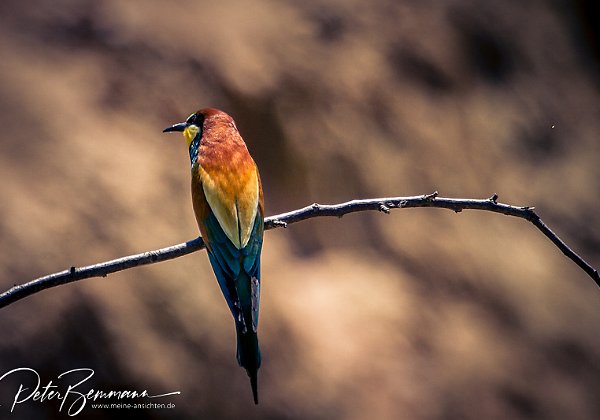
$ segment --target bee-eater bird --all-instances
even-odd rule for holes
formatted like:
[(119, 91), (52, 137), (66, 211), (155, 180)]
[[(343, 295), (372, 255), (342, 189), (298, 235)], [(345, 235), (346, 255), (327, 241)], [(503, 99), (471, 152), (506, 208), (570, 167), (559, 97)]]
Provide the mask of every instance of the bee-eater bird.
[(206, 245), (210, 262), (220, 287), (235, 321), (237, 336), (237, 361), (247, 372), (250, 378), (254, 402), (258, 405), (257, 382), (258, 370), (261, 364), (261, 356), (257, 336), (260, 293), (260, 256), (262, 247), (264, 226), (264, 205), (262, 188), (258, 170), (232, 118), (226, 112), (206, 107), (189, 116), (186, 121), (166, 128), (163, 132), (182, 132), (188, 146), (191, 163), (191, 181), (193, 209), (203, 239)]

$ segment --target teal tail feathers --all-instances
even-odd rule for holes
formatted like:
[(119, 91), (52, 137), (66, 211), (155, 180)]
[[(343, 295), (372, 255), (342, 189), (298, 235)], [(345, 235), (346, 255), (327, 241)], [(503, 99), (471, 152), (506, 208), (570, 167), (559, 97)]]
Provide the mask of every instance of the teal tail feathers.
[(251, 373), (249, 370), (248, 372), (250, 379), (253, 396), (253, 398), (255, 405), (258, 405), (258, 397), (257, 382), (257, 378), (258, 370), (255, 370)]
[(238, 330), (237, 333), (237, 359), (240, 366), (245, 368), (250, 378), (254, 402), (256, 404), (258, 404), (258, 395), (257, 384), (258, 370), (261, 364), (261, 356), (259, 347), (257, 333), (249, 331), (245, 333)]

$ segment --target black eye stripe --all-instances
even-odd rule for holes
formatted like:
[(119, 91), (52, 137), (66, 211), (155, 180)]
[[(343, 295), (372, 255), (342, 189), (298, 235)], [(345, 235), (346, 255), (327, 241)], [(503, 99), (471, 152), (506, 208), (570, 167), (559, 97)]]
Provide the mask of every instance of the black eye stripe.
[(202, 114), (196, 113), (191, 115), (190, 115), (186, 121), (187, 124), (192, 124), (197, 126), (202, 129), (204, 119), (204, 115)]

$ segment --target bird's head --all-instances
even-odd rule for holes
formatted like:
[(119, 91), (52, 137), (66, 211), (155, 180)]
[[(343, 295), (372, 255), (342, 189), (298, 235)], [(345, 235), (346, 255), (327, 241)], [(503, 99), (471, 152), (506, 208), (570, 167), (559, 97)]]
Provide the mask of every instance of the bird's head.
[(197, 136), (201, 137), (205, 118), (205, 112), (202, 110), (196, 112), (192, 114), (187, 118), (185, 122), (178, 123), (164, 129), (163, 132), (182, 132), (184, 136), (189, 147)]

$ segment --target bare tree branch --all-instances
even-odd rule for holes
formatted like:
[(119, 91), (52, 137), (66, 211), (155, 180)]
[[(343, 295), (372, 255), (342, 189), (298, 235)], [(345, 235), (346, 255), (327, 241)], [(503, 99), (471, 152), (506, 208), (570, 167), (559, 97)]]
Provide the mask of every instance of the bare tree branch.
[[(351, 201), (335, 205), (326, 205), (314, 204), (300, 209), (265, 218), (265, 230), (281, 227), (286, 227), (290, 224), (311, 218), (324, 216), (339, 217), (350, 213), (371, 210), (389, 213), (391, 209), (400, 208), (432, 207), (449, 209), (458, 213), (464, 210), (484, 210), (521, 218), (527, 220), (533, 224), (547, 237), (569, 258), (583, 270), (600, 286), (600, 277), (598, 271), (585, 261), (559, 238), (540, 218), (535, 212), (533, 207), (518, 207), (497, 202), (498, 196), (495, 194), (487, 199), (438, 198), (438, 192), (432, 194), (407, 197), (380, 198)], [(124, 257), (88, 266), (78, 268), (74, 267), (60, 272), (48, 275), (14, 287), (0, 294), (0, 308), (45, 289), (92, 277), (105, 277), (109, 274), (131, 268), (177, 258), (205, 248), (202, 237), (187, 242), (161, 249)]]

